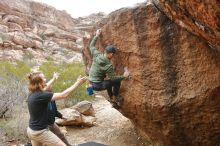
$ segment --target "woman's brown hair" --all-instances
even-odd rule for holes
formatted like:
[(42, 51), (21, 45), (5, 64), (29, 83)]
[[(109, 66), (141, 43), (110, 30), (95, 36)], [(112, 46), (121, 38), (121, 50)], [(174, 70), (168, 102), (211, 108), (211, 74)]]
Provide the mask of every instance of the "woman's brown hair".
[(29, 83), (28, 88), (30, 92), (33, 92), (40, 91), (44, 88), (43, 85), (44, 87), (44, 82), (42, 76), (41, 77), (42, 73), (43, 72), (35, 72), (28, 74), (28, 76), (27, 76), (29, 80)]

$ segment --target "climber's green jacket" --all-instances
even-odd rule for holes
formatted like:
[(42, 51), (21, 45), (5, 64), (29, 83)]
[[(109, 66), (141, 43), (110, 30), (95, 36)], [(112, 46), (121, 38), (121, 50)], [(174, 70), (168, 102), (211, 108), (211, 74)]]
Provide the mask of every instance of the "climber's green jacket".
[(122, 76), (118, 76), (116, 75), (112, 65), (110, 61), (107, 57), (104, 56), (104, 54), (97, 50), (95, 46), (96, 43), (98, 38), (96, 35), (91, 42), (90, 45), (90, 50), (92, 57), (93, 62), (92, 63), (91, 67), (89, 71), (89, 81), (96, 83), (102, 82), (106, 76), (106, 74), (109, 79), (113, 81), (120, 81), (124, 79), (124, 77)]

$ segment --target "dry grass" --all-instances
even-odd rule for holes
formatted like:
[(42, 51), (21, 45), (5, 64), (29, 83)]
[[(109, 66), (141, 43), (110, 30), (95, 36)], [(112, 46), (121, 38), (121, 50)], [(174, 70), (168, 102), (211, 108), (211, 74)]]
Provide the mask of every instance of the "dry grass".
[(26, 82), (20, 80), (16, 77), (12, 76), (8, 76), (2, 79), (1, 78), (0, 99), (0, 117), (4, 119), (5, 120), (1, 120), (0, 127), (3, 132), (7, 136), (6, 140), (11, 139), (18, 139), (25, 140), (26, 138), (25, 133), (27, 125), (27, 114), (24, 113), (28, 113), (27, 108), (26, 102), (27, 94)]

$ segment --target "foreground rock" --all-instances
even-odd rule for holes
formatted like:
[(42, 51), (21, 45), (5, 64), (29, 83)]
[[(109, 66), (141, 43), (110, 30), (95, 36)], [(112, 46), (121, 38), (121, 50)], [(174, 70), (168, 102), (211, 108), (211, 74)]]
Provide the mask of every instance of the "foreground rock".
[(84, 101), (80, 102), (71, 108), (76, 110), (80, 112), (78, 113), (80, 113), (87, 116), (95, 116), (95, 112), (91, 102), (87, 101)]
[[(194, 146), (198, 145), (207, 146), (217, 146), (220, 142), (220, 103), (220, 53), (214, 48), (210, 46), (200, 34), (195, 35), (172, 21), (153, 4), (149, 2), (141, 5), (132, 9), (121, 9), (112, 13), (103, 27), (100, 41), (97, 46), (101, 50), (108, 44), (113, 44), (119, 49), (113, 61), (115, 67), (118, 74), (123, 74), (123, 67), (127, 66), (132, 76), (131, 80), (122, 81), (122, 86), (121, 93), (124, 98), (124, 102), (120, 110), (125, 116), (132, 120), (135, 125), (144, 136), (154, 144), (161, 144), (165, 146)], [(91, 63), (86, 58), (86, 64)]]
[(56, 119), (56, 123), (59, 125), (64, 126), (83, 126), (92, 126), (94, 125), (96, 120), (95, 116), (95, 112), (92, 106), (92, 103), (87, 101), (83, 101), (77, 104), (77, 105), (70, 108), (68, 108), (60, 110), (60, 111), (65, 119)]

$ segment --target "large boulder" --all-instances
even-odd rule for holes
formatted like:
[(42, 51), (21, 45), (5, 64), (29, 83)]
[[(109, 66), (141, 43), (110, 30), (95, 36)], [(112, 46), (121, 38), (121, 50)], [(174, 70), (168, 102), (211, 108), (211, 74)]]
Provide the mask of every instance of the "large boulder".
[(13, 42), (15, 42), (15, 43), (23, 46), (27, 48), (29, 47), (33, 47), (33, 43), (31, 38), (27, 37), (23, 32), (19, 32), (17, 31), (10, 34), (13, 36)]
[(3, 22), (6, 23), (10, 22), (13, 23), (17, 24), (17, 25), (25, 27), (27, 25), (27, 21), (22, 18), (18, 16), (8, 14), (3, 17)]
[(22, 27), (18, 24), (13, 22), (7, 22), (8, 28), (9, 26), (9, 30), (10, 32), (17, 31), (22, 31)]
[(5, 33), (9, 32), (8, 31), (8, 26), (2, 25), (0, 23), (0, 32)]
[(185, 0), (153, 0), (154, 4), (161, 10), (172, 20), (182, 27), (186, 28), (187, 30), (203, 39), (207, 41), (213, 46), (220, 50), (220, 1), (218, 0), (191, 0), (193, 1)]
[(63, 109), (60, 111), (64, 118), (65, 117), (64, 119), (56, 119), (56, 123), (59, 125), (66, 126), (75, 125), (79, 125), (83, 122), (82, 121), (81, 115), (77, 110), (66, 108), (64, 109)]
[(56, 119), (56, 123), (59, 125), (64, 126), (92, 126), (94, 125), (96, 120), (95, 116), (95, 112), (91, 102), (85, 101), (81, 101), (83, 102), (80, 102), (74, 106), (70, 108), (66, 108), (59, 111), (62, 113), (62, 114), (64, 118), (62, 119)]
[(76, 109), (78, 111), (82, 114), (88, 116), (95, 116), (95, 112), (91, 102), (85, 100), (85, 101), (80, 102), (76, 104), (76, 105), (72, 107), (72, 109)]
[[(130, 119), (143, 135), (154, 144), (161, 144), (165, 146), (194, 146), (198, 145), (205, 146), (217, 146), (220, 142), (220, 80), (220, 52), (208, 43), (204, 37), (197, 34), (197, 36), (172, 21), (153, 4), (150, 1), (134, 8), (126, 8), (118, 10), (110, 14), (106, 24), (103, 26), (102, 31), (97, 47), (101, 50), (108, 44), (112, 44), (119, 49), (113, 58), (113, 63), (118, 74), (122, 74), (126, 65), (131, 73), (131, 79), (123, 81), (120, 93), (124, 98), (124, 102), (120, 109), (121, 113)], [(87, 61), (89, 57), (84, 57), (88, 66), (91, 61)], [(84, 51), (85, 56), (88, 56), (88, 51)]]

